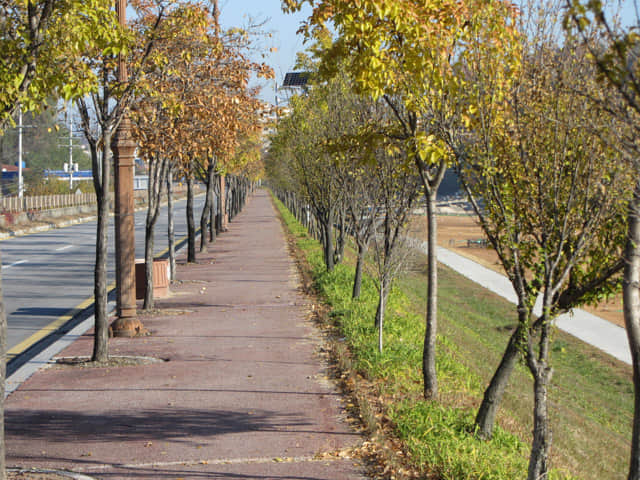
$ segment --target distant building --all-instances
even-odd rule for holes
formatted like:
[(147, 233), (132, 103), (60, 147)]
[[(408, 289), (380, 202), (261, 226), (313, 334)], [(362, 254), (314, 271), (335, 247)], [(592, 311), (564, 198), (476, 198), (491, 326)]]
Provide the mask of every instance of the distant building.
[[(17, 190), (17, 186), (19, 173), (19, 169), (16, 161), (16, 165), (3, 164), (0, 166), (2, 174), (1, 177), (1, 195), (10, 195), (13, 190), (13, 194), (15, 194)], [(30, 171), (30, 169), (25, 167), (23, 161), (23, 169), (22, 167), (23, 174)]]
[[(17, 165), (13, 165), (1, 164), (2, 176), (2, 182), (16, 180), (18, 176), (19, 169)], [(23, 167), (23, 172), (30, 170)], [(23, 164), (24, 166), (24, 161)]]

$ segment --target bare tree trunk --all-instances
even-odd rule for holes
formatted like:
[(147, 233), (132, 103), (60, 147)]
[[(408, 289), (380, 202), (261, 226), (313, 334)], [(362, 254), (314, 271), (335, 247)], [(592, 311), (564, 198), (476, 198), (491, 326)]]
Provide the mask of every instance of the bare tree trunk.
[[(529, 368), (534, 377), (534, 422), (533, 439), (528, 471), (528, 480), (542, 480), (548, 478), (549, 464), (549, 454), (552, 441), (548, 415), (548, 386), (551, 379), (551, 370), (548, 366), (546, 361), (541, 361), (535, 367), (529, 361)], [(548, 329), (548, 325), (542, 328)]]
[(634, 411), (632, 437), (629, 468), (627, 480), (640, 480), (640, 291), (639, 287), (640, 283), (640, 180), (635, 186), (633, 198), (629, 206), (627, 242), (625, 253), (625, 261), (623, 288), (624, 319), (631, 353), (633, 369), (634, 401)]
[(233, 221), (234, 211), (234, 177), (230, 175), (225, 175), (225, 185), (226, 199), (225, 203), (226, 213), (226, 217), (227, 225)]
[(386, 306), (387, 288), (385, 279), (381, 279), (380, 284), (379, 295), (379, 299), (377, 311), (376, 316), (376, 325), (378, 329), (378, 348), (380, 353), (384, 352), (383, 351), (383, 335), (384, 319)]
[(239, 210), (238, 209), (239, 204), (238, 197), (238, 181), (237, 177), (233, 176), (230, 180), (230, 193), (231, 197), (230, 208), (230, 219), (235, 218)]
[(325, 222), (322, 226), (323, 237), (324, 257), (326, 267), (328, 272), (333, 271), (335, 266), (334, 259), (333, 234), (332, 236), (333, 219), (333, 215), (331, 211), (326, 216)]
[(227, 176), (228, 182), (229, 204), (228, 203), (229, 219), (230, 223), (235, 217), (237, 212), (238, 203), (237, 198), (237, 178), (234, 176)]
[(215, 242), (216, 238), (216, 227), (215, 223), (216, 219), (217, 201), (218, 202), (215, 190), (215, 174), (212, 179), (212, 185), (213, 183), (211, 194), (211, 207), (209, 211), (209, 242), (211, 243)]
[(143, 307), (144, 310), (151, 310), (154, 306), (154, 301), (153, 296), (154, 292), (153, 275), (154, 245), (154, 235), (155, 227), (159, 214), (159, 210), (162, 191), (162, 186), (165, 182), (166, 173), (168, 162), (166, 158), (162, 158), (151, 163), (149, 172), (148, 201), (147, 214), (145, 226), (145, 293)]
[(363, 242), (358, 242), (358, 252), (355, 271), (353, 287), (352, 294), (352, 298), (355, 299), (359, 298), (361, 292), (362, 276), (364, 261), (366, 250)]
[(105, 135), (103, 140), (102, 159), (98, 159), (96, 150), (92, 149), (92, 162), (95, 172), (101, 172), (93, 183), (96, 187), (97, 207), (97, 219), (96, 246), (94, 276), (94, 339), (92, 360), (98, 362), (108, 362), (108, 334), (109, 324), (108, 319), (107, 262), (109, 197), (110, 153), (111, 135)]
[(187, 262), (192, 263), (196, 263), (196, 249), (195, 245), (196, 241), (195, 238), (196, 234), (195, 230), (194, 213), (194, 181), (190, 174), (187, 178), (187, 203), (186, 210), (188, 233), (188, 237), (187, 241), (188, 245), (187, 258)]
[(228, 223), (229, 219), (228, 214), (228, 189), (227, 180), (226, 176), (220, 176), (220, 187), (221, 193), (220, 197), (221, 201), (221, 219), (222, 231), (225, 232), (228, 230)]
[(336, 241), (336, 245), (334, 255), (334, 261), (337, 265), (341, 262), (344, 254), (344, 250), (346, 242), (346, 212), (344, 208), (341, 208), (339, 212), (339, 224), (338, 233)]
[(428, 243), (427, 249), (428, 273), (427, 311), (426, 314), (426, 327), (423, 351), (423, 363), (422, 367), (424, 383), (424, 389), (423, 393), (425, 399), (435, 399), (438, 395), (438, 387), (436, 367), (436, 346), (437, 324), (437, 257), (436, 253), (437, 223), (435, 212), (436, 194), (436, 190), (432, 190), (429, 194), (425, 193), (425, 197), (427, 205), (427, 221)]
[(213, 210), (213, 195), (215, 176), (215, 163), (210, 160), (207, 170), (206, 179), (206, 189), (205, 204), (202, 211), (200, 221), (200, 228), (201, 232), (200, 239), (200, 252), (207, 252), (207, 242), (208, 238), (207, 231), (207, 223), (211, 216), (210, 214)]
[(209, 217), (209, 211), (211, 207), (209, 203), (209, 198), (207, 193), (200, 219), (200, 245), (199, 252), (203, 253), (207, 252), (207, 224)]
[(153, 253), (154, 245), (154, 226), (147, 215), (145, 227), (145, 287), (145, 292), (143, 305), (143, 309), (147, 311), (153, 309), (154, 305), (153, 263), (154, 257)]
[(223, 232), (223, 213), (222, 208), (223, 210), (222, 189), (221, 184), (222, 180), (220, 176), (216, 176), (217, 195), (216, 210), (216, 214), (215, 225), (216, 233), (219, 234)]
[(227, 228), (226, 215), (226, 180), (224, 176), (218, 174), (218, 188), (219, 192), (218, 211), (217, 226), (216, 226), (218, 233), (225, 232)]
[(519, 325), (510, 338), (506, 349), (503, 355), (499, 365), (493, 376), (489, 385), (484, 393), (483, 399), (478, 411), (475, 421), (477, 436), (482, 439), (490, 439), (492, 436), (496, 416), (505, 390), (515, 366), (520, 352), (518, 347), (519, 339), (521, 338), (524, 322), (520, 320)]
[(167, 201), (168, 223), (168, 241), (169, 257), (170, 281), (173, 282), (176, 280), (176, 267), (175, 244), (174, 221), (173, 189), (173, 169), (169, 167), (167, 175)]

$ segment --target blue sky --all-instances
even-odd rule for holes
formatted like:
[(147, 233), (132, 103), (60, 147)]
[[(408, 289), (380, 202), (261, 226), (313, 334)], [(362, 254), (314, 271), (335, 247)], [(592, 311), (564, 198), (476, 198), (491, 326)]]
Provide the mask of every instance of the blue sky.
[[(265, 39), (265, 50), (275, 46), (276, 51), (268, 54), (266, 59), (254, 58), (265, 62), (274, 68), (277, 82), (280, 86), (286, 72), (293, 70), (296, 58), (296, 53), (305, 49), (302, 36), (296, 34), (301, 22), (308, 17), (310, 10), (307, 5), (301, 12), (293, 14), (283, 14), (280, 0), (220, 0), (219, 4), (221, 12), (221, 22), (224, 27), (246, 27), (250, 22), (255, 23), (266, 22), (262, 29), (266, 32), (271, 33), (271, 37)], [(262, 99), (274, 103), (274, 86), (272, 81), (263, 86)]]

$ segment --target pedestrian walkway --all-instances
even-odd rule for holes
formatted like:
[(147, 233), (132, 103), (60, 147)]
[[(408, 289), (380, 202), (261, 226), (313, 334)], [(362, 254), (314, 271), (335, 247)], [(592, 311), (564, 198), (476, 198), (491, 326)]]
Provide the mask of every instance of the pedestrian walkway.
[[(151, 336), (132, 339), (118, 338), (109, 340), (111, 356), (150, 357), (155, 362), (143, 365), (97, 368), (53, 365), (34, 374), (6, 399), (7, 465), (12, 466), (71, 470), (98, 479), (328, 479), (363, 479), (363, 467), (343, 453), (363, 441), (347, 426), (341, 398), (329, 379), (319, 351), (319, 333), (308, 318), (309, 302), (300, 291), (296, 268), (288, 254), (280, 223), (266, 191), (257, 191), (245, 209), (209, 249), (207, 254), (198, 254), (198, 264), (179, 264), (177, 285), (172, 286), (172, 296), (157, 302), (158, 313), (141, 317)], [(91, 355), (92, 338), (85, 334), (59, 355), (65, 357)]]
[[(571, 312), (560, 316), (556, 320), (557, 327), (564, 331), (628, 364), (631, 364), (631, 356), (626, 333), (624, 329), (584, 310), (575, 309)], [(475, 282), (513, 303), (517, 303), (517, 297), (512, 285), (506, 276), (496, 272), (477, 263), (442, 247), (437, 247), (437, 255), (439, 262), (449, 267)], [(540, 302), (534, 308), (535, 315), (541, 315), (542, 312)], [(426, 243), (420, 246), (426, 252)]]

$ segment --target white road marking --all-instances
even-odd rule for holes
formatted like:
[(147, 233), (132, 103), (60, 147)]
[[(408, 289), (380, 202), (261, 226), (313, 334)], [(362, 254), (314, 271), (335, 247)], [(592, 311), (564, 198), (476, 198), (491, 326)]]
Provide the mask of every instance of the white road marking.
[(73, 245), (66, 245), (68, 246), (61, 247), (56, 249), (56, 251), (63, 251), (68, 249), (73, 248)]
[(3, 270), (9, 268), (10, 268), (17, 265), (22, 264), (27, 262), (27, 260), (22, 260), (15, 262), (11, 264), (3, 266), (2, 267)]

